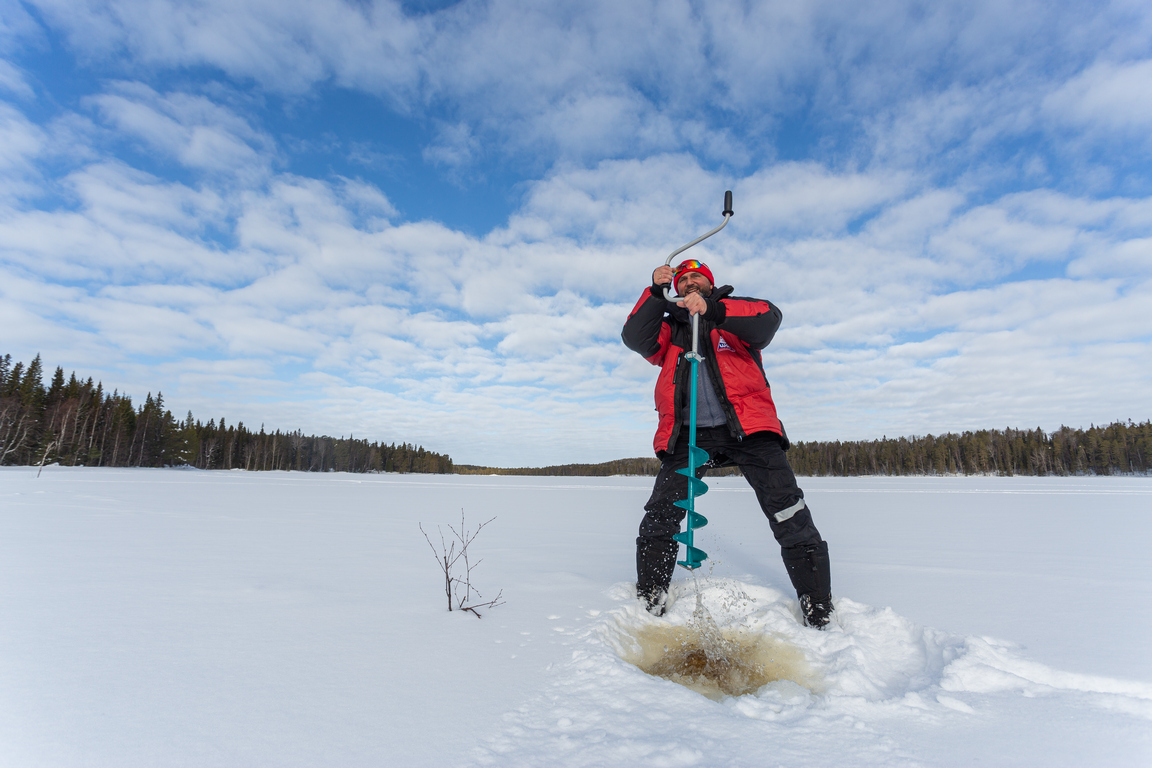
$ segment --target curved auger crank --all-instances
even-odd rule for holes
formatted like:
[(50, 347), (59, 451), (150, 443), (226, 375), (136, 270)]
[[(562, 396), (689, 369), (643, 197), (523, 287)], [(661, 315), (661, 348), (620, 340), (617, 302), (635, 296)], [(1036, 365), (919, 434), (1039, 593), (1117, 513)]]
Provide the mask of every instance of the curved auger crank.
[[(707, 553), (694, 546), (694, 531), (707, 525), (707, 519), (694, 510), (695, 498), (704, 495), (708, 488), (707, 484), (696, 477), (697, 470), (708, 462), (710, 454), (696, 445), (697, 419), (697, 390), (700, 362), (704, 359), (699, 353), (699, 315), (692, 315), (692, 349), (683, 356), (691, 363), (690, 380), (690, 409), (688, 466), (676, 472), (687, 477), (688, 493), (686, 500), (674, 502), (677, 506), (686, 510), (686, 527), (684, 531), (673, 536), (674, 540), (684, 545), (686, 551), (685, 559), (676, 563), (689, 570), (696, 570), (707, 558)], [(671, 253), (666, 260), (666, 266), (677, 255), (723, 229), (733, 215), (731, 190), (725, 192), (723, 223), (714, 229)], [(676, 299), (667, 286), (664, 290), (665, 300), (675, 303)]]

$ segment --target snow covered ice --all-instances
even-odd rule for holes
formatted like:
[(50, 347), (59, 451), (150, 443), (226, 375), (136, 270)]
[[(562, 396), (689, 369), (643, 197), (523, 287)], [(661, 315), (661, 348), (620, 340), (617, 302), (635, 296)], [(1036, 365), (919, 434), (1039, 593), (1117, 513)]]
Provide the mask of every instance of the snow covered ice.
[[(711, 558), (694, 577), (678, 569), (671, 608), (664, 619), (650, 617), (633, 597), (634, 536), (651, 479), (249, 473), (45, 467), (0, 469), (0, 766), (399, 766), (1152, 765), (1152, 478), (805, 478), (801, 481), (832, 555), (836, 619), (825, 633), (802, 627), (775, 544), (752, 494), (740, 478), (713, 478), (700, 507), (712, 523), (698, 534)], [(642, 670), (706, 615), (709, 629), (746, 650), (768, 680), (742, 696), (695, 690)], [(507, 604), (475, 616), (445, 610), (442, 577), (418, 528), (458, 522), (461, 508), (471, 525), (497, 516), (476, 541), (474, 582), (485, 595), (503, 589)]]

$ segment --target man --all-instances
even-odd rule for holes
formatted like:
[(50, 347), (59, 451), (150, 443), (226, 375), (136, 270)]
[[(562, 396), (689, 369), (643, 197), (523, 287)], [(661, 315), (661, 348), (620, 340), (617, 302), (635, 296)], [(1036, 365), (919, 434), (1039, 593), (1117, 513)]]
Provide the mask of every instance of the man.
[[(715, 287), (712, 271), (698, 260), (686, 260), (674, 269), (666, 265), (654, 270), (651, 287), (645, 290), (623, 327), (622, 338), (627, 346), (661, 369), (654, 394), (660, 420), (653, 445), (662, 464), (637, 537), (637, 592), (653, 615), (663, 615), (679, 546), (672, 538), (679, 530), (686, 511), (673, 503), (687, 498), (687, 478), (674, 471), (688, 466), (688, 446), (690, 363), (682, 354), (691, 349), (691, 315), (699, 315), (700, 355), (697, 391), (697, 445), (708, 452), (711, 460), (696, 472), (701, 478), (709, 467), (738, 466), (754, 490), (779, 545), (789, 576), (799, 598), (805, 625), (822, 628), (829, 622), (832, 608), (828, 546), (821, 538), (785, 455), (789, 442), (777, 415), (759, 352), (770, 343), (783, 317), (779, 309), (764, 300), (732, 296), (732, 286)], [(664, 287), (674, 284), (680, 298), (673, 306), (664, 299)]]

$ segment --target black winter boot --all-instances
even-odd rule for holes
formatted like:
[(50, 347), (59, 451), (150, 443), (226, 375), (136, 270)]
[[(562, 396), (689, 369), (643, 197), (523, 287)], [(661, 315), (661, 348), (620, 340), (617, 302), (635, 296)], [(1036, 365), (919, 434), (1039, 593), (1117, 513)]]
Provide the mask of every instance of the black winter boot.
[(822, 629), (829, 623), (834, 607), (829, 594), (824, 600), (814, 600), (810, 595), (806, 594), (799, 597), (800, 606), (805, 625), (818, 629)]
[(827, 625), (834, 608), (831, 597), (830, 574), (830, 564), (827, 543), (822, 540), (819, 544), (782, 548), (782, 556), (791, 580), (799, 598), (805, 625), (820, 629)]
[(679, 546), (676, 541), (638, 537), (636, 558), (637, 572), (637, 596), (644, 600), (648, 611), (656, 616), (662, 616), (665, 610), (668, 590), (674, 569)]

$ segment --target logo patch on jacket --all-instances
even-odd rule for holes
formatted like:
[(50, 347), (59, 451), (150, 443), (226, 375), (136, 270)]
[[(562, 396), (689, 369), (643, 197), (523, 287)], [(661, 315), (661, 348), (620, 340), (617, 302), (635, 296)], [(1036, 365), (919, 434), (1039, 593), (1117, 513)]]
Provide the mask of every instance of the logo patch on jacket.
[(717, 345), (717, 351), (733, 351), (723, 336), (721, 336)]

